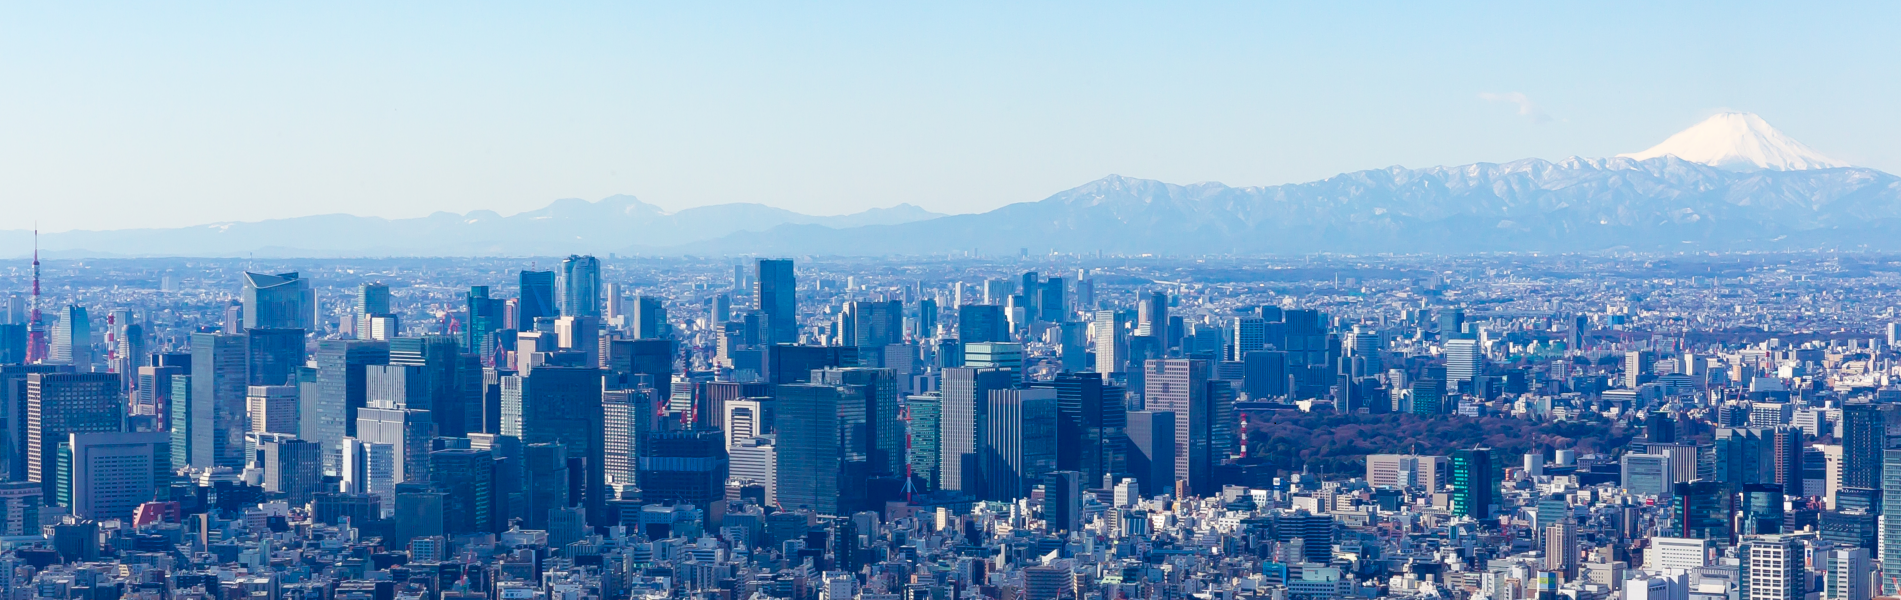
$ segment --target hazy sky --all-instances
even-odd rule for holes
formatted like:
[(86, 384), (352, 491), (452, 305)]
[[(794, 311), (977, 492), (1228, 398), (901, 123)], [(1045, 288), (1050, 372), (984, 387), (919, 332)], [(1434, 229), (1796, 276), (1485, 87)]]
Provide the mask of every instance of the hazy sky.
[(153, 3), (139, 7), (17, 2), (0, 4), (0, 229), (99, 229), (184, 225), (338, 212), (394, 217), (485, 209), (509, 213), (541, 207), (556, 198), (631, 194), (671, 210), (705, 204), (756, 202), (830, 215), (907, 202), (941, 212), (973, 212), (1033, 200), (1111, 173), (1171, 181), (1261, 185), (1306, 181), (1357, 169), (1616, 154), (1641, 150), (1721, 109), (1748, 110), (1828, 156), (1900, 173), (1901, 3), (1838, 4), (1538, 3), (1113, 4), (785, 3), (649, 6), (576, 3)]

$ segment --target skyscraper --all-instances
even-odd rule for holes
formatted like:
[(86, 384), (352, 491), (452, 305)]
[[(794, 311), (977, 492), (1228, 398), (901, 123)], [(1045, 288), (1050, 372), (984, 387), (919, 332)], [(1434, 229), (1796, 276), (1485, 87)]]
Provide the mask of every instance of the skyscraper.
[(49, 360), (58, 363), (74, 365), (75, 369), (81, 372), (90, 371), (93, 360), (90, 319), (85, 308), (75, 305), (68, 305), (59, 311), (58, 320), (52, 327)]
[(903, 304), (896, 300), (880, 302), (864, 301), (852, 301), (845, 303), (840, 319), (842, 344), (864, 348), (878, 348), (903, 342)]
[(1049, 388), (1018, 389), (991, 390), (986, 411), (983, 440), (985, 461), (983, 468), (985, 488), (983, 498), (989, 500), (1011, 500), (1029, 496), (1032, 487), (1050, 472), (1057, 470), (1056, 428), (1057, 414), (1056, 390)]
[(1148, 497), (1172, 490), (1174, 482), (1177, 478), (1175, 454), (1176, 414), (1171, 411), (1128, 411), (1127, 439), (1128, 447), (1127, 453), (1128, 471), (1136, 477), (1140, 485), (1143, 496)]
[(484, 365), (491, 366), (495, 343), (491, 333), (503, 327), (505, 304), (503, 300), (490, 297), (488, 286), (472, 286), (467, 294), (466, 311), (466, 323), (463, 331), (462, 344), (465, 352), (473, 353), (484, 358)]
[[(1901, 449), (1884, 449), (1883, 454), (1883, 463), (1881, 475), (1880, 513), (1878, 539), (1878, 558), (1882, 572), (1901, 574), (1901, 518), (1893, 518), (1893, 515), (1901, 515)], [(1901, 577), (1883, 576), (1880, 592), (1885, 595), (1894, 595), (1901, 592)]]
[(1157, 291), (1139, 296), (1138, 313), (1135, 335), (1139, 336), (1164, 337), (1167, 332), (1168, 314), (1168, 297), (1164, 292)]
[[(989, 392), (1010, 388), (1014, 383), (1012, 374), (1004, 370), (964, 368), (946, 368), (942, 373), (942, 406), (940, 470), (942, 479), (942, 489), (960, 491), (976, 495), (984, 478), (981, 460), (985, 450), (982, 434), (987, 418)], [(791, 443), (782, 436), (780, 444)]]
[(852, 392), (838, 387), (812, 384), (776, 385), (780, 425), (777, 436), (776, 493), (782, 510), (808, 509), (823, 515), (838, 515), (850, 507), (841, 503), (846, 465), (846, 444), (851, 422), (840, 413)]
[(1125, 407), (1122, 388), (1104, 383), (1100, 375), (1093, 373), (1061, 373), (1053, 381), (1032, 385), (1054, 388), (1057, 393), (1059, 416), (1057, 428), (1058, 450), (1058, 469), (1080, 472), (1084, 481), (1099, 485), (1106, 475), (1127, 473), (1127, 465), (1124, 457)]
[(1092, 326), (1093, 348), (1095, 356), (1094, 371), (1098, 373), (1120, 373), (1124, 371), (1128, 358), (1128, 337), (1122, 314), (1114, 310), (1101, 310), (1096, 312)]
[(1212, 495), (1218, 487), (1213, 480), (1214, 467), (1226, 455), (1233, 443), (1233, 394), (1224, 381), (1212, 381), (1209, 362), (1196, 359), (1158, 359), (1148, 361), (1144, 367), (1145, 399), (1148, 409), (1176, 413), (1176, 476), (1187, 481), (1190, 490), (1199, 495)]
[(1841, 412), (1841, 487), (1879, 490), (1883, 480), (1883, 453), (1886, 448), (1887, 436), (1885, 418), (1874, 403), (1854, 402), (1843, 406)]
[(722, 433), (714, 429), (697, 429), (693, 430), (649, 434), (649, 445), (639, 460), (639, 477), (642, 501), (666, 503), (678, 502), (706, 506), (724, 497), (726, 480), (729, 474), (729, 459)]
[(570, 255), (562, 263), (563, 274), (562, 315), (598, 317), (602, 316), (601, 304), (602, 292), (600, 263), (595, 257)]
[(314, 325), (315, 294), (307, 280), (299, 278), (298, 273), (292, 272), (273, 275), (245, 272), (243, 276), (242, 302), (244, 306), (242, 320), (244, 329), (266, 328), (311, 330)]
[(1477, 340), (1469, 338), (1456, 338), (1448, 340), (1444, 343), (1447, 382), (1450, 389), (1459, 389), (1463, 385), (1469, 385), (1473, 378), (1484, 374), (1485, 358), (1479, 349)]
[(1001, 306), (988, 304), (960, 306), (958, 310), (958, 337), (964, 344), (990, 342), (1010, 342), (1009, 328)]
[(925, 394), (909, 396), (905, 399), (905, 411), (909, 418), (906, 425), (909, 444), (907, 457), (911, 475), (922, 480), (923, 484), (920, 491), (935, 491), (941, 488), (941, 471), (940, 462), (942, 434), (941, 430), (942, 410), (942, 392), (931, 392)]
[(766, 319), (765, 330), (768, 334), (762, 344), (790, 344), (798, 342), (799, 330), (797, 319), (796, 281), (793, 261), (789, 259), (759, 259), (757, 263), (756, 292), (756, 307)]
[(570, 455), (584, 458), (580, 503), (584, 506), (590, 523), (605, 524), (605, 446), (602, 405), (602, 370), (595, 368), (539, 366), (525, 376), (503, 377), (501, 426), (503, 434), (518, 437), (526, 444), (557, 443), (564, 445)]
[(118, 397), (118, 377), (107, 373), (32, 373), (26, 377), (26, 480), (41, 483), (44, 496), (53, 499), (59, 491), (56, 487), (59, 446), (73, 433), (104, 433), (121, 431), (123, 421), (123, 406)]
[(249, 430), (247, 397), (248, 379), (248, 358), (247, 337), (241, 334), (197, 333), (191, 337), (192, 362), (191, 455), (193, 467), (226, 467), (242, 471), (246, 462), (244, 454), (244, 433)]
[(658, 297), (642, 295), (635, 298), (631, 327), (635, 339), (658, 339), (667, 337), (668, 321), (667, 313), (664, 307), (664, 299)]
[(1468, 516), (1477, 519), (1489, 519), (1498, 489), (1492, 473), (1491, 452), (1488, 448), (1455, 450), (1451, 458), (1452, 499), (1452, 512), (1454, 516)]
[(525, 331), (533, 329), (536, 319), (545, 317), (550, 318), (559, 316), (555, 292), (555, 273), (551, 271), (532, 271), (524, 270), (519, 273), (519, 285), (520, 297), (516, 306), (516, 319), (517, 329)]
[(905, 433), (899, 417), (898, 382), (893, 369), (873, 368), (828, 368), (812, 371), (812, 383), (836, 387), (861, 386), (867, 391), (864, 395), (848, 397), (848, 401), (863, 400), (866, 404), (849, 412), (863, 415), (864, 427), (862, 437), (869, 473), (875, 475), (902, 475), (905, 458)]
[(246, 385), (279, 386), (292, 383), (296, 370), (305, 364), (305, 331), (300, 329), (250, 328), (243, 332), (245, 348)]
[(171, 481), (169, 438), (165, 434), (152, 432), (129, 433), (115, 432), (69, 432), (65, 441), (67, 471), (58, 478), (69, 487), (58, 494), (79, 518), (99, 520), (130, 520), (139, 505), (162, 497), (161, 493), (168, 494)]
[(437, 450), (429, 453), (431, 485), (439, 491), (445, 492), (444, 507), (445, 533), (452, 534), (494, 532), (501, 531), (506, 520), (497, 512), (502, 504), (497, 497), (497, 461), (490, 451), (463, 448)]
[[(320, 340), (314, 358), (316, 365), (315, 398), (305, 397), (300, 400), (300, 437), (321, 444), (323, 448), (325, 469), (335, 470), (342, 463), (342, 438), (356, 435), (357, 411), (366, 404), (366, 369), (369, 365), (389, 363), (389, 344), (384, 342), (345, 340)], [(385, 506), (393, 506), (393, 497), (385, 498)]]

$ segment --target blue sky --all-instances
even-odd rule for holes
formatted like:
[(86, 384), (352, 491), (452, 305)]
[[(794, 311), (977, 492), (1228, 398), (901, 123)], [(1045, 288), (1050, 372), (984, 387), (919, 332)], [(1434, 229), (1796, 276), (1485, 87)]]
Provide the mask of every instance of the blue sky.
[(1306, 181), (1359, 169), (1612, 154), (1641, 150), (1721, 109), (1750, 111), (1821, 152), (1860, 165), (1900, 172), (1901, 37), (1892, 34), (1901, 4), (1479, 3), (1177, 4), (1055, 3), (671, 4), (163, 3), (105, 8), (64, 3), (0, 3), (0, 229), (115, 229), (342, 212), (392, 217), (486, 209), (508, 213), (537, 208), (556, 198), (631, 194), (666, 208), (753, 201), (821, 215), (908, 202), (941, 212), (972, 212), (1039, 198), (1111, 173), (1170, 181), (1262, 185)]

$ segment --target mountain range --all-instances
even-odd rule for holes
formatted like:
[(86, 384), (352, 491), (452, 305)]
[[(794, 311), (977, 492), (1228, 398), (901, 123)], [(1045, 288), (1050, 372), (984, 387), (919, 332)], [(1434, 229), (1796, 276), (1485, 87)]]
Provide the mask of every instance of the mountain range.
[[(642, 254), (894, 255), (936, 254), (972, 250), (985, 253), (1103, 252), (1120, 254), (1399, 253), (1454, 253), (1495, 251), (1708, 250), (1827, 248), (1901, 249), (1901, 177), (1831, 159), (1779, 133), (1754, 114), (1719, 114), (1643, 152), (1608, 158), (1537, 159), (1417, 169), (1394, 167), (1348, 173), (1313, 182), (1259, 187), (1232, 187), (1215, 182), (1181, 185), (1112, 175), (1034, 202), (1015, 203), (984, 213), (945, 216), (907, 205), (835, 217), (810, 216), (758, 204), (730, 204), (667, 212), (626, 195), (596, 201), (562, 199), (543, 209), (508, 216), (486, 211), (395, 220), (335, 215), (169, 229), (68, 232), (43, 236), (41, 244), (53, 256), (235, 256), (558, 255), (574, 252)], [(0, 232), (3, 247), (25, 248), (24, 231)]]

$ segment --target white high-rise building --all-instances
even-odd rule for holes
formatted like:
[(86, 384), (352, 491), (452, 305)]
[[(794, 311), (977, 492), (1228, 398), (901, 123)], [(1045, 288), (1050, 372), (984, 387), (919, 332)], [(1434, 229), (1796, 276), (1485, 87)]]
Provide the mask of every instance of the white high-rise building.
[(1804, 546), (1799, 538), (1777, 534), (1746, 536), (1738, 550), (1742, 596), (1741, 600), (1801, 600), (1806, 594)]
[(1444, 349), (1446, 360), (1446, 374), (1448, 381), (1448, 389), (1456, 389), (1457, 383), (1469, 381), (1483, 372), (1484, 358), (1480, 351), (1478, 340), (1470, 339), (1453, 339), (1445, 342)]

